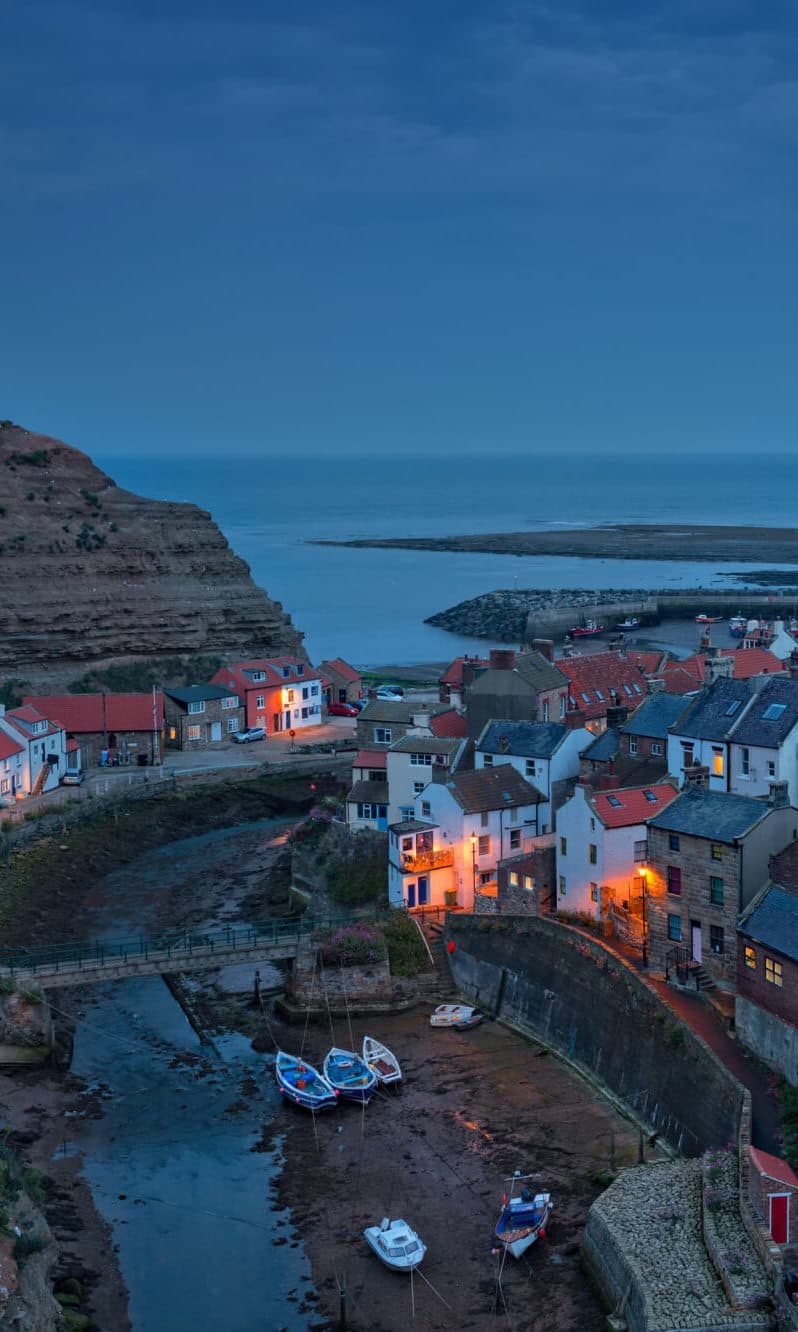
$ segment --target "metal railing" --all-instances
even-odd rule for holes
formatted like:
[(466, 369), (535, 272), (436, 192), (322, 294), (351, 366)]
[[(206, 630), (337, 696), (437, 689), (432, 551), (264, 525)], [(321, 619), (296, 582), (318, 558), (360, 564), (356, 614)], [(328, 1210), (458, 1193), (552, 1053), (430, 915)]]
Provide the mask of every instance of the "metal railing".
[(454, 866), (454, 851), (450, 849), (441, 849), (428, 852), (408, 853), (402, 853), (402, 869), (416, 872)]
[(665, 979), (669, 981), (671, 971), (675, 971), (680, 982), (685, 983), (690, 973), (696, 971), (699, 965), (693, 957), (690, 949), (684, 946), (675, 946), (666, 953), (665, 962)]

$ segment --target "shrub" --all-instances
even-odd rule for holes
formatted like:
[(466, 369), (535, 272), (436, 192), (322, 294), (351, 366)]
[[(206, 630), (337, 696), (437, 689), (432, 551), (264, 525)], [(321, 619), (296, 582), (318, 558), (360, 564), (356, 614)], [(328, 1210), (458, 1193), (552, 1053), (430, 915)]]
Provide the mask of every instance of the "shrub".
[(320, 948), (322, 962), (326, 966), (338, 965), (347, 966), (374, 963), (384, 960), (387, 954), (386, 943), (380, 932), (373, 926), (362, 923), (340, 928), (321, 941)]
[(43, 1250), (46, 1246), (47, 1241), (43, 1237), (31, 1234), (24, 1233), (17, 1237), (13, 1249), (13, 1257), (18, 1263), (22, 1261), (27, 1257)]
[(403, 911), (394, 911), (381, 928), (386, 943), (391, 973), (395, 976), (411, 977), (429, 967), (429, 956), (413, 920)]
[(384, 842), (380, 839), (372, 839), (358, 836), (353, 847), (348, 855), (337, 858), (326, 874), (328, 893), (333, 902), (350, 905), (359, 905), (371, 903), (387, 904), (387, 866)]

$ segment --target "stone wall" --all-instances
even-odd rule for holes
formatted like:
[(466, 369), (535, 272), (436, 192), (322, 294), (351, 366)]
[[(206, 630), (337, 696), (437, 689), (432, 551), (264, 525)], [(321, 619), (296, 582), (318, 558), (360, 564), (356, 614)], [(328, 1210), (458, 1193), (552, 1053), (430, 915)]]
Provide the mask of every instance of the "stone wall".
[(313, 1013), (329, 1011), (333, 1014), (345, 1014), (365, 1007), (370, 1011), (392, 1005), (393, 989), (388, 960), (364, 965), (325, 968), (320, 964), (315, 943), (307, 942), (299, 948), (293, 967), (288, 972), (286, 993), (291, 1003)]
[(708, 1148), (736, 1140), (743, 1089), (714, 1055), (642, 981), (624, 961), (576, 930), (548, 918), (476, 918), (452, 915), (447, 917), (446, 936), (456, 944), (449, 959), (453, 977), (463, 998), (499, 1015), (508, 1024), (560, 1052), (618, 1098), (636, 1115), (683, 1153), (696, 1156)]
[(798, 1086), (798, 1029), (746, 998), (738, 994), (735, 1001), (735, 1031), (740, 1042), (771, 1067), (782, 1073), (793, 1086)]

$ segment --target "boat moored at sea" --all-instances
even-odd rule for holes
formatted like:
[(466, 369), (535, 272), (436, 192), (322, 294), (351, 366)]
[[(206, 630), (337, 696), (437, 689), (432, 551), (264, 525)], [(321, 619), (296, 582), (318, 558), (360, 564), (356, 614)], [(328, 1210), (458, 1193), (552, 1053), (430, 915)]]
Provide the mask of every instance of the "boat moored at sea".
[(701, 612), (694, 617), (696, 623), (704, 625), (711, 625), (720, 622), (722, 617), (718, 616), (712, 616)]
[(495, 1229), (496, 1239), (516, 1258), (520, 1258), (537, 1239), (543, 1237), (553, 1206), (550, 1193), (546, 1192), (534, 1193), (522, 1185), (533, 1176), (523, 1176), (517, 1170), (511, 1181), (510, 1195), (504, 1194), (501, 1213)]
[(581, 620), (579, 625), (573, 627), (569, 632), (573, 638), (579, 638), (593, 636), (597, 636), (605, 633), (605, 626), (594, 619)]
[(359, 1103), (368, 1103), (377, 1089), (378, 1081), (375, 1073), (361, 1056), (351, 1051), (333, 1047), (325, 1057), (323, 1065), (324, 1078), (341, 1098)]
[(728, 624), (729, 633), (733, 637), (742, 638), (745, 634), (748, 622), (747, 617), (740, 615), (735, 615), (730, 618)]
[(404, 1220), (383, 1218), (379, 1226), (368, 1227), (364, 1231), (364, 1237), (374, 1253), (386, 1266), (394, 1270), (409, 1272), (418, 1267), (426, 1254), (426, 1247), (418, 1235)]
[(618, 630), (624, 632), (630, 631), (640, 627), (641, 622), (639, 618), (635, 617), (629, 617), (617, 623), (615, 627)]
[(334, 1107), (337, 1103), (337, 1094), (327, 1079), (303, 1059), (278, 1050), (275, 1065), (275, 1076), (281, 1092), (286, 1099), (304, 1108), (318, 1110)]
[(381, 1085), (390, 1085), (401, 1081), (402, 1077), (401, 1069), (398, 1058), (384, 1044), (372, 1036), (364, 1035), (362, 1045), (362, 1057)]

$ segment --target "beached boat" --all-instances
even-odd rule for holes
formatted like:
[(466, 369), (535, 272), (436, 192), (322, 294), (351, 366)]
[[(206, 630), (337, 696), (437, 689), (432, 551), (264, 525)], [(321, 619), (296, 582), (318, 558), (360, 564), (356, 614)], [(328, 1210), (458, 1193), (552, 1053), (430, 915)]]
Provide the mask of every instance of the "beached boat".
[(730, 617), (728, 624), (729, 634), (734, 637), (742, 638), (745, 634), (748, 621), (746, 616), (738, 615)]
[(484, 1021), (485, 1014), (473, 1007), (459, 1004), (444, 1004), (436, 1007), (430, 1019), (430, 1027), (452, 1028), (461, 1031), (467, 1030)]
[(639, 627), (641, 622), (637, 617), (628, 617), (624, 620), (616, 624), (616, 629), (622, 631), (628, 631), (633, 630)]
[(337, 1104), (337, 1094), (328, 1081), (303, 1059), (278, 1050), (275, 1064), (275, 1075), (280, 1090), (284, 1097), (297, 1105), (313, 1110), (331, 1108)]
[(379, 1083), (385, 1085), (396, 1083), (401, 1081), (402, 1076), (400, 1064), (396, 1056), (382, 1043), (375, 1038), (367, 1035), (363, 1037), (362, 1056), (369, 1068), (375, 1075)]
[(341, 1098), (361, 1103), (368, 1103), (376, 1090), (378, 1084), (376, 1075), (361, 1056), (351, 1051), (333, 1047), (325, 1057), (323, 1065), (324, 1077), (334, 1090)]
[(537, 1239), (543, 1237), (553, 1206), (549, 1192), (534, 1193), (522, 1185), (532, 1176), (522, 1176), (517, 1170), (511, 1181), (510, 1195), (504, 1194), (501, 1213), (495, 1229), (496, 1239), (516, 1258), (520, 1258)]
[(388, 1267), (397, 1271), (412, 1271), (420, 1265), (426, 1253), (426, 1247), (417, 1234), (404, 1220), (383, 1218), (379, 1226), (367, 1227), (363, 1233), (367, 1242), (378, 1258)]
[(707, 625), (711, 624), (718, 623), (722, 617), (718, 616), (712, 616), (702, 613), (695, 616), (695, 622), (699, 624), (703, 624)]
[(571, 636), (577, 638), (599, 635), (605, 633), (605, 626), (594, 620), (590, 619), (581, 621), (579, 625), (573, 627), (570, 631)]

